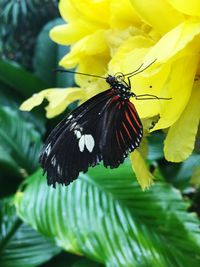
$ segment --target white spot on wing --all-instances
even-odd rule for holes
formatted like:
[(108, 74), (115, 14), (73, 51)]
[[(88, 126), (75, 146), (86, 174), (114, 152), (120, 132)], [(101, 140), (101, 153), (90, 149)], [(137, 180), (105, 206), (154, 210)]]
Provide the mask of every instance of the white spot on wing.
[(62, 175), (62, 173), (60, 165), (58, 163), (57, 170), (58, 174), (61, 175)]
[(94, 141), (94, 137), (93, 139), (92, 135), (86, 134), (87, 135), (82, 135), (80, 139), (79, 140), (79, 148), (81, 152), (83, 152), (85, 148), (86, 147), (89, 152), (92, 152), (94, 147), (95, 142)]
[(77, 124), (77, 122), (75, 122), (71, 125), (70, 130), (71, 131)]
[(56, 163), (56, 160), (55, 155), (54, 155), (51, 160), (52, 165), (55, 167)]
[(49, 143), (46, 148), (45, 151), (45, 152), (48, 157), (51, 151), (51, 143)]
[(79, 148), (82, 153), (84, 151), (85, 141), (84, 135), (82, 136), (81, 137), (79, 141)]
[(94, 147), (95, 141), (94, 143), (94, 139), (92, 135), (85, 135), (85, 143), (86, 147), (90, 153), (91, 152), (92, 152)]
[(76, 135), (77, 139), (80, 139), (81, 137), (81, 132), (79, 130), (75, 130), (74, 133)]

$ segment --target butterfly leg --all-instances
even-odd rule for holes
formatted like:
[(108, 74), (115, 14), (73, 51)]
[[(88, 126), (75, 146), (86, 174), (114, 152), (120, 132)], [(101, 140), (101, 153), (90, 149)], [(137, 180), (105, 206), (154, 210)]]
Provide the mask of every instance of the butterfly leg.
[(154, 100), (152, 99), (163, 100), (170, 100), (173, 98), (166, 98), (158, 97), (155, 95), (147, 94), (135, 95), (134, 93), (133, 97), (134, 96), (136, 100), (152, 100), (150, 99)]

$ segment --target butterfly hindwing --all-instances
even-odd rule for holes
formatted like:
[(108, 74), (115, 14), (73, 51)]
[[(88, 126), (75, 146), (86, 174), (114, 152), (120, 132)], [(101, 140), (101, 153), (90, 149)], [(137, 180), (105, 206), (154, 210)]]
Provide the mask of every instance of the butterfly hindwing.
[(139, 146), (142, 138), (143, 130), (141, 122), (133, 104), (128, 100), (124, 100), (120, 98), (115, 97), (112, 102), (114, 103), (107, 108), (104, 120), (108, 123), (106, 127), (107, 131), (102, 133), (100, 144), (100, 149), (102, 153), (103, 162), (105, 167), (116, 168), (122, 163), (129, 153)]

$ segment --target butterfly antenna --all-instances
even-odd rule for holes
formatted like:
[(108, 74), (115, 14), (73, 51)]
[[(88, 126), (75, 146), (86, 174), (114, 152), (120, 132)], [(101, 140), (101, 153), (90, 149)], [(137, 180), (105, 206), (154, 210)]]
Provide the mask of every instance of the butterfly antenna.
[(58, 68), (53, 71), (58, 72), (64, 72), (78, 74), (87, 76), (99, 78), (104, 79), (106, 79), (106, 77), (96, 75), (84, 73), (73, 71), (62, 69)]
[(139, 67), (139, 68), (132, 72), (126, 74), (123, 76), (128, 76), (129, 78), (142, 72), (149, 68), (152, 64), (154, 64), (157, 59), (156, 59), (153, 61), (144, 68), (142, 70), (141, 67), (145, 64), (141, 64)]

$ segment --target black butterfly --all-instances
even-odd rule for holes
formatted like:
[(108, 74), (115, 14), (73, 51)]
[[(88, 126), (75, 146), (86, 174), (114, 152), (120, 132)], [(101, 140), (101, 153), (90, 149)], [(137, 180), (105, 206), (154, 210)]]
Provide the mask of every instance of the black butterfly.
[[(138, 72), (141, 67), (135, 71), (126, 75), (118, 74), (114, 76), (109, 75), (105, 78), (103, 77), (110, 86), (110, 89), (96, 95), (85, 102), (74, 110), (56, 126), (47, 139), (40, 156), (40, 163), (44, 171), (47, 175), (48, 185), (54, 186), (58, 183), (67, 185), (77, 178), (80, 172), (87, 172), (88, 168), (96, 165), (102, 160), (105, 167), (116, 168), (122, 163), (129, 153), (139, 146), (143, 135), (143, 127), (135, 107), (129, 99), (133, 96), (137, 99), (149, 99), (149, 97), (159, 99), (158, 97), (151, 95), (135, 95), (131, 90), (130, 78)], [(123, 78), (127, 76), (127, 83)], [(94, 75), (84, 74), (85, 75), (100, 77)]]

